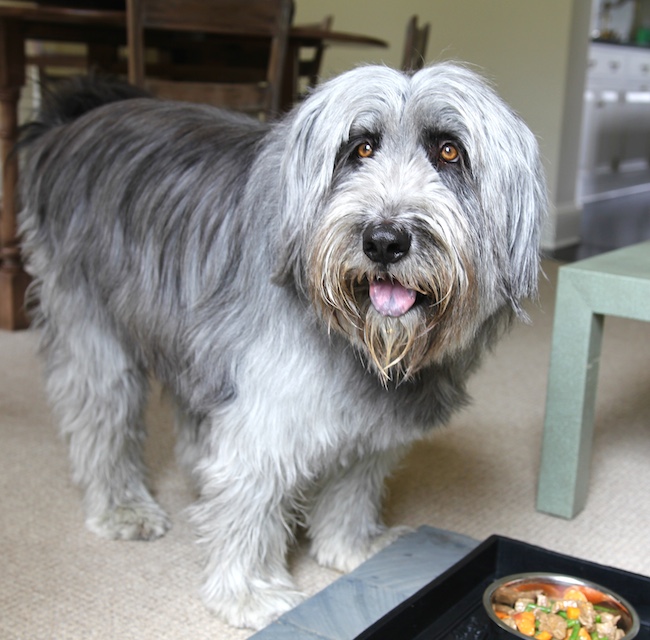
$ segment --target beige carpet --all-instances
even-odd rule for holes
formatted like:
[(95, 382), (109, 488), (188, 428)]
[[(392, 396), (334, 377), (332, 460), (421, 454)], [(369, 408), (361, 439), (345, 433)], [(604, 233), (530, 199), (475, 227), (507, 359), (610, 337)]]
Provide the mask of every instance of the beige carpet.
[[(490, 356), (471, 384), (475, 404), (456, 416), (452, 424), (417, 446), (390, 483), (387, 520), (414, 526), (425, 524), (466, 534), (480, 540), (497, 533), (635, 572), (650, 573), (650, 324), (616, 319), (607, 319), (600, 378), (590, 497), (584, 511), (571, 522), (535, 512), (534, 505), (542, 430), (557, 264), (547, 263), (540, 304), (530, 306), (532, 325), (518, 325)], [(191, 491), (173, 460), (169, 408), (155, 397), (148, 415), (152, 433), (149, 452), (157, 497), (173, 516), (174, 527), (165, 538), (152, 543), (106, 542), (85, 531), (78, 492), (69, 479), (65, 446), (57, 437), (44, 397), (33, 333), (0, 333), (0, 639), (95, 639), (244, 639), (252, 632), (227, 628), (205, 610), (196, 595), (200, 560), (184, 510), (191, 501)], [(299, 548), (290, 559), (300, 586), (311, 595), (335, 580), (339, 574), (317, 567)]]

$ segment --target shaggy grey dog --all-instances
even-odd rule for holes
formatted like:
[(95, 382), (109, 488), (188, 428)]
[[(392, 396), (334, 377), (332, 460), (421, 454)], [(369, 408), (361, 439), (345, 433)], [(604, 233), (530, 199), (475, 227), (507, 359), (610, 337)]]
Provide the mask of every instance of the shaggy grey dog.
[(320, 564), (347, 572), (400, 535), (404, 528), (386, 528), (380, 514), (383, 482), (408, 445), (448, 419), (467, 399), (465, 384), (483, 352), (521, 311), (521, 299), (535, 295), (539, 268), (538, 239), (546, 193), (533, 134), (474, 72), (452, 64), (439, 64), (410, 75), (379, 66), (361, 67), (326, 83), (278, 123), (265, 124), (211, 107), (137, 98), (114, 87), (79, 83), (77, 92), (58, 93), (29, 133), (22, 183), (21, 226), (45, 360), (47, 390), (69, 445), (74, 479), (83, 488), (87, 527), (101, 536), (116, 539), (153, 539), (165, 533), (170, 521), (148, 491), (142, 457), (145, 428), (142, 421), (150, 371), (161, 380), (177, 404), (178, 457), (196, 482), (199, 496), (190, 513), (206, 555), (203, 595), (206, 604), (232, 625), (259, 628), (300, 601), (284, 561), (295, 527), (305, 528), (313, 556)]

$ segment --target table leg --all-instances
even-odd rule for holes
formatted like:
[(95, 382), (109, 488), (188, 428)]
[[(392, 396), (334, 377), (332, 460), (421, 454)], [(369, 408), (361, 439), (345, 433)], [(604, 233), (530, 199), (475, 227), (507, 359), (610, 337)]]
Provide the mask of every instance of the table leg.
[(298, 73), (300, 47), (290, 42), (287, 46), (280, 99), (281, 107), (281, 112), (287, 112), (294, 106), (297, 97), (299, 80)]
[(0, 24), (0, 159), (2, 163), (2, 205), (0, 209), (0, 329), (14, 330), (26, 327), (28, 323), (24, 309), (25, 291), (30, 280), (22, 267), (16, 221), (15, 190), (18, 174), (18, 160), (12, 152), (17, 138), (17, 110), (21, 87), (24, 83), (25, 71), (24, 41), (20, 27), (10, 21), (2, 20)]
[(561, 268), (558, 286), (547, 394), (546, 410), (537, 501), (537, 510), (571, 519), (585, 506), (589, 483), (595, 401), (604, 316), (595, 312), (578, 287), (574, 286), (569, 273), (563, 273)]

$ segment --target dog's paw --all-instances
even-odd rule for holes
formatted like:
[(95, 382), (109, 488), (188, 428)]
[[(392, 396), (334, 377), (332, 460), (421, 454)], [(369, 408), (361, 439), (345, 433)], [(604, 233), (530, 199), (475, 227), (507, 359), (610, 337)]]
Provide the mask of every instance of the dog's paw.
[(279, 617), (296, 606), (305, 599), (305, 595), (297, 590), (266, 584), (260, 585), (258, 584), (236, 599), (220, 599), (214, 598), (206, 602), (207, 606), (218, 616), (229, 625), (236, 627), (258, 630), (265, 627)]
[(124, 505), (119, 505), (97, 516), (91, 516), (86, 521), (86, 525), (89, 530), (101, 537), (116, 540), (151, 540), (163, 536), (169, 529), (171, 525), (169, 517), (155, 502), (150, 503), (136, 503)]
[(414, 531), (411, 527), (402, 526), (387, 528), (377, 535), (370, 538), (364, 542), (350, 545), (333, 538), (312, 545), (312, 555), (321, 566), (334, 569), (346, 573), (351, 571), (399, 538)]

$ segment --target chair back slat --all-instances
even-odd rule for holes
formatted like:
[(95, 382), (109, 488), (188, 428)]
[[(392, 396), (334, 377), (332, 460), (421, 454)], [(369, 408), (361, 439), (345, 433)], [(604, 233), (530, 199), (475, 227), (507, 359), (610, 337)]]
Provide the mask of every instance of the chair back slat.
[(415, 71), (421, 69), (424, 65), (428, 41), (429, 31), (430, 26), (428, 23), (419, 27), (418, 24), (418, 16), (414, 15), (408, 20), (405, 36), (402, 64), (403, 71)]
[(178, 31), (178, 30), (238, 35), (274, 36), (282, 24), (282, 0), (140, 0), (142, 7), (142, 18), (144, 27)]
[[(268, 117), (279, 111), (289, 32), (293, 11), (293, 0), (127, 0), (128, 64), (129, 81), (137, 86), (148, 88), (157, 95), (190, 101), (211, 102), (220, 106), (262, 113)], [(232, 81), (235, 70), (224, 69), (222, 60), (209, 61), (215, 69), (221, 67), (229, 82), (207, 82), (203, 88), (194, 76), (185, 82), (180, 78), (148, 78), (145, 60), (146, 30), (202, 34), (222, 36), (226, 39), (241, 38), (242, 42), (255, 43), (256, 55), (260, 55), (265, 67), (261, 73), (263, 79), (250, 83), (250, 72), (243, 69), (241, 87), (236, 89)], [(204, 76), (211, 67), (204, 62), (203, 72)], [(178, 64), (168, 67), (178, 73)], [(220, 84), (229, 86), (219, 88)]]

